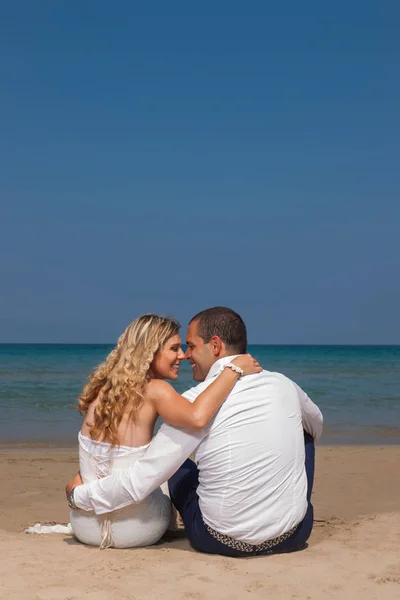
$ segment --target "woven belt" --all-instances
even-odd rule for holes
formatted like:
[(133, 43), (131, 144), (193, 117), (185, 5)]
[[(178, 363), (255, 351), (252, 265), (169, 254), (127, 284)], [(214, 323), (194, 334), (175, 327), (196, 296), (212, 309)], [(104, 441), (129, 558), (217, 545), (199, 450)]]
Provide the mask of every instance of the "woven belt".
[(268, 550), (279, 544), (289, 538), (296, 530), (297, 526), (294, 527), (289, 531), (274, 539), (266, 541), (260, 544), (256, 545), (251, 544), (237, 540), (227, 535), (219, 533), (206, 524), (205, 525), (207, 531), (216, 539), (223, 544), (233, 549), (240, 551), (251, 553)]

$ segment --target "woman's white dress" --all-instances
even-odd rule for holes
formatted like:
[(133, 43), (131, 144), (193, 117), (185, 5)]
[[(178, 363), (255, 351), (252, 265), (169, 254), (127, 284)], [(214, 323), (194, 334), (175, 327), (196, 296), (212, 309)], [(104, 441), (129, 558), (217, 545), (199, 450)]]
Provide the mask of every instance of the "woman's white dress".
[[(140, 504), (133, 504), (113, 512), (98, 516), (93, 512), (88, 512), (80, 510), (71, 510), (70, 520), (74, 534), (78, 540), (86, 544), (99, 546), (103, 548), (110, 547), (121, 548), (147, 546), (155, 543), (163, 536), (170, 522), (171, 514), (171, 501), (167, 494), (158, 488)], [(111, 448), (110, 444), (96, 441), (79, 433), (79, 454), (80, 472), (84, 483), (98, 479), (129, 467), (144, 454), (149, 445), (136, 448), (124, 446)]]

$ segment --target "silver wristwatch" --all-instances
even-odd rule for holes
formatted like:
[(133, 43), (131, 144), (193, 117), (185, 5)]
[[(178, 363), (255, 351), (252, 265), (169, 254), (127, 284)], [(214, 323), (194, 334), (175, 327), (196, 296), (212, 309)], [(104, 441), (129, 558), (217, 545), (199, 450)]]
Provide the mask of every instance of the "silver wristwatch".
[(78, 509), (79, 507), (75, 504), (74, 497), (74, 493), (75, 487), (73, 487), (67, 496), (67, 498), (68, 504), (71, 509)]

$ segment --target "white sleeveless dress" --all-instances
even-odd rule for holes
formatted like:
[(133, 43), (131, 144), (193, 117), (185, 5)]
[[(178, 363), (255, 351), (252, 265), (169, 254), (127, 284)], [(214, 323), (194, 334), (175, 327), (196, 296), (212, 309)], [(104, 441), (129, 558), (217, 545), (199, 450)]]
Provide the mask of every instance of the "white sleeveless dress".
[[(140, 504), (134, 504), (106, 514), (97, 516), (94, 512), (88, 512), (80, 510), (71, 510), (70, 520), (74, 534), (81, 543), (98, 546), (105, 548), (109, 547), (122, 548), (146, 546), (156, 543), (163, 535), (167, 529), (171, 518), (171, 500), (165, 492), (158, 488)], [(147, 451), (148, 445), (136, 448), (124, 446), (111, 448), (110, 444), (96, 441), (79, 433), (79, 454), (80, 472), (84, 483), (98, 479), (129, 467)]]

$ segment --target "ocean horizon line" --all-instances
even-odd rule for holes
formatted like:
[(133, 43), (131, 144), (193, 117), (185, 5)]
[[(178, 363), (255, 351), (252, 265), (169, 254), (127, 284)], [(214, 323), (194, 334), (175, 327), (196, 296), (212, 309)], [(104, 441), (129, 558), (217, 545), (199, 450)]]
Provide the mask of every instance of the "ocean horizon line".
[[(366, 343), (362, 344), (358, 343), (252, 343), (250, 342), (246, 345), (256, 347), (292, 347), (296, 348), (303, 347), (316, 347), (320, 348), (327, 347), (346, 348), (344, 347), (365, 348), (396, 348), (400, 347), (400, 343)], [(0, 342), (0, 347), (21, 346), (49, 347), (60, 346), (74, 346), (78, 347), (105, 346), (112, 346), (116, 345), (116, 341), (112, 342)], [(184, 341), (182, 345), (186, 345)]]

